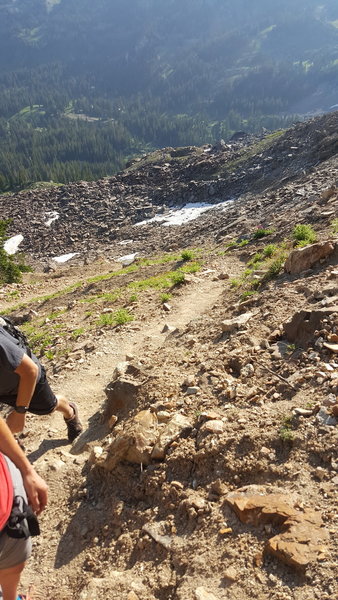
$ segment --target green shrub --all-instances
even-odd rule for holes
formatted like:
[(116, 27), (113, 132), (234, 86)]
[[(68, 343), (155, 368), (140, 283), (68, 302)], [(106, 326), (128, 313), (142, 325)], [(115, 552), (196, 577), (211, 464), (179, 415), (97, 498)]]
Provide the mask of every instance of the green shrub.
[(101, 326), (111, 326), (115, 325), (114, 316), (113, 318), (113, 313), (102, 313), (99, 317), (98, 321), (98, 325)]
[(171, 298), (171, 294), (169, 293), (162, 293), (160, 297), (161, 301), (161, 303), (165, 303), (169, 301)]
[(127, 309), (122, 308), (118, 310), (113, 314), (113, 315), (115, 323), (119, 325), (122, 325), (128, 322), (129, 322), (133, 321), (134, 317)]
[(311, 225), (303, 224), (297, 224), (294, 228), (292, 234), (293, 235), (293, 239), (299, 242), (304, 242), (306, 243), (302, 245), (306, 245), (315, 242), (317, 238), (316, 239), (316, 234)]
[(177, 272), (173, 272), (170, 276), (173, 286), (180, 285), (185, 282), (185, 273), (184, 273), (181, 271), (175, 271)]
[(11, 221), (10, 218), (6, 220), (0, 220), (0, 283), (15, 283), (21, 281), (21, 273), (24, 272), (32, 271), (32, 269), (24, 263), (23, 255), (19, 254), (15, 259), (12, 255), (7, 254), (3, 247), (5, 242), (8, 238), (7, 233), (7, 229)]
[(253, 237), (255, 239), (260, 239), (273, 233), (273, 230), (271, 229), (267, 229), (259, 228), (254, 232)]
[(133, 321), (134, 317), (127, 309), (122, 308), (112, 313), (102, 313), (99, 318), (98, 323), (99, 326), (111, 326), (122, 325), (128, 322)]
[(195, 273), (201, 270), (201, 264), (198, 262), (192, 262), (182, 267), (181, 271), (183, 272), (181, 273)]
[(270, 258), (277, 250), (277, 246), (273, 244), (268, 244), (263, 250), (263, 256), (266, 258)]
[[(12, 256), (8, 255), (4, 249), (0, 247), (0, 283), (15, 283), (21, 281), (21, 272), (19, 266), (15, 262)], [(1, 244), (1, 238), (0, 241)]]
[(181, 259), (184, 261), (188, 261), (193, 260), (196, 256), (194, 251), (190, 250), (187, 249), (187, 250), (182, 251), (181, 255)]
[(277, 277), (280, 272), (285, 261), (285, 257), (283, 254), (271, 263), (265, 276), (264, 277), (265, 280), (269, 280), (273, 278)]

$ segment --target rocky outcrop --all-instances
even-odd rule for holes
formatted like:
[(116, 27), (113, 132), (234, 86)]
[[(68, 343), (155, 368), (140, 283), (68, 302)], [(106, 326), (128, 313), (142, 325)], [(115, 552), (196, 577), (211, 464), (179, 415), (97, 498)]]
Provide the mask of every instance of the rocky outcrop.
[(267, 541), (265, 548), (266, 552), (275, 555), (278, 559), (295, 568), (301, 570), (305, 569), (308, 565), (326, 554), (329, 534), (322, 526), (322, 520), (319, 513), (307, 508), (297, 510), (288, 496), (276, 494), (264, 495), (252, 495), (245, 493), (233, 493), (226, 497), (226, 501), (235, 511), (241, 522), (250, 524), (256, 527), (270, 523), (280, 529), (280, 533)]
[(338, 313), (338, 301), (337, 304), (323, 308), (319, 308), (314, 310), (302, 310), (295, 313), (289, 321), (284, 324), (284, 332), (288, 341), (292, 343), (296, 342), (300, 346), (304, 347), (313, 339), (315, 331), (321, 328), (322, 320), (329, 316)]
[(330, 241), (327, 241), (319, 243), (313, 244), (292, 251), (289, 255), (284, 266), (285, 271), (290, 274), (298, 274), (312, 267), (321, 260), (330, 256), (335, 250), (336, 244)]

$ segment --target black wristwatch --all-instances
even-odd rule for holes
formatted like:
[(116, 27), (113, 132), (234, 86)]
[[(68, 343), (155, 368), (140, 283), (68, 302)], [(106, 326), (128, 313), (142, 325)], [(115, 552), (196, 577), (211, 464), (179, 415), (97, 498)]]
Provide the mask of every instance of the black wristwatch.
[(15, 404), (14, 409), (17, 413), (24, 414), (27, 412), (29, 407), (27, 406), (19, 406), (16, 405)]

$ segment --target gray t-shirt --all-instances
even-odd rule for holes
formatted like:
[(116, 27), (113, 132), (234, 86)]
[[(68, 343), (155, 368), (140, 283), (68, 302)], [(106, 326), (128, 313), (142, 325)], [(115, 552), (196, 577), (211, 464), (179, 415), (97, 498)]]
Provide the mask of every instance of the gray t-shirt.
[[(15, 371), (21, 362), (25, 352), (17, 340), (10, 335), (3, 327), (0, 327), (0, 396), (11, 396), (16, 395), (20, 378), (14, 371)], [(39, 368), (38, 381), (41, 375), (41, 367), (37, 358), (32, 354), (31, 358)]]

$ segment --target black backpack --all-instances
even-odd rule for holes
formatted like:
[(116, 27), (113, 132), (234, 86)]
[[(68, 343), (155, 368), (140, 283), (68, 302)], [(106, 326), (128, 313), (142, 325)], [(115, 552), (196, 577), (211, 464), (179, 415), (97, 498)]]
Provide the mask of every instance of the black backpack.
[(29, 347), (29, 343), (26, 336), (13, 322), (9, 317), (2, 315), (0, 318), (0, 326), (4, 328), (7, 332), (19, 342), (19, 346), (24, 349), (27, 355), (31, 358), (31, 351)]

